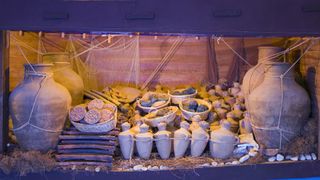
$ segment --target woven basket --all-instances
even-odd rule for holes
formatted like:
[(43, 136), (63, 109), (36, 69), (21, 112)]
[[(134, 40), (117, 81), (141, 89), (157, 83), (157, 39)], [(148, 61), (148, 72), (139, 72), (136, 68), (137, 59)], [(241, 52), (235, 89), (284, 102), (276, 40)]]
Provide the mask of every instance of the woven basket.
[[(183, 95), (173, 95), (169, 92), (171, 91), (168, 91), (168, 95), (171, 97), (171, 101), (172, 103), (177, 105), (182, 101), (189, 98), (194, 98), (197, 94), (198, 93), (196, 89), (195, 93), (191, 94)], [(182, 90), (180, 89), (179, 89), (177, 90)]]
[(144, 95), (159, 94), (160, 94), (164, 96), (167, 96), (168, 97), (168, 101), (164, 104), (160, 106), (156, 107), (145, 107), (141, 105), (140, 100), (142, 99), (138, 99), (137, 102), (137, 107), (143, 111), (143, 112), (148, 113), (154, 110), (155, 110), (168, 106), (171, 101), (171, 99), (169, 95), (168, 94), (160, 93), (153, 92), (149, 92)]
[(78, 130), (82, 132), (99, 133), (104, 132), (108, 132), (116, 128), (117, 120), (117, 108), (114, 104), (114, 115), (111, 119), (100, 123), (94, 124), (85, 124), (72, 121), (70, 121), (75, 127)]
[[(148, 119), (149, 118), (144, 118), (146, 124), (148, 124), (148, 125), (153, 127), (157, 127), (157, 125), (161, 122), (166, 122), (164, 123), (169, 124), (174, 121), (174, 120), (176, 116), (176, 112), (177, 114), (178, 108), (175, 106), (170, 106), (165, 108), (169, 108), (173, 111), (171, 113), (161, 117), (159, 117)], [(160, 109), (156, 110), (154, 111), (157, 111), (162, 110)]]
[[(211, 111), (212, 107), (212, 105), (208, 102), (204, 100), (200, 99), (193, 98), (189, 98), (184, 100), (179, 103), (179, 108), (181, 109), (182, 113), (182, 114), (185, 119), (190, 121), (193, 116), (198, 115), (200, 116), (202, 120), (206, 120), (210, 111)], [(203, 112), (191, 112), (184, 109), (183, 108), (183, 104), (189, 101), (190, 101), (193, 100), (197, 101), (198, 104), (202, 104), (207, 106), (208, 108), (208, 110)]]

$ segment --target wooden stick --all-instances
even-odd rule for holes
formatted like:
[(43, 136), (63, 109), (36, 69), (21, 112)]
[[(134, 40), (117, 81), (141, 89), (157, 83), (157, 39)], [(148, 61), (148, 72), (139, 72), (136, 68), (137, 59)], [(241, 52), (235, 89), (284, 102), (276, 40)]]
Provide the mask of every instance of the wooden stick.
[(117, 137), (113, 136), (106, 135), (102, 136), (104, 135), (99, 136), (91, 135), (59, 135), (59, 139), (62, 140), (113, 140), (113, 141), (117, 140)]
[(70, 161), (66, 162), (58, 162), (59, 165), (62, 166), (80, 165), (98, 166), (111, 167), (112, 167), (112, 163), (101, 162), (97, 162), (83, 161)]
[(100, 155), (84, 154), (60, 154), (55, 156), (58, 161), (66, 161), (79, 160), (94, 161), (111, 162), (112, 162), (112, 156), (108, 155)]
[(79, 144), (91, 144), (102, 145), (115, 146), (119, 144), (115, 141), (108, 141), (92, 140), (63, 140), (58, 144), (64, 145)]
[(58, 150), (58, 153), (61, 154), (101, 154), (110, 155), (114, 155), (114, 150), (110, 151), (95, 149), (62, 149)]
[(116, 106), (120, 106), (121, 104), (119, 101), (109, 96), (98, 91), (92, 90), (90, 90), (90, 91), (98, 96), (99, 96), (109, 101), (112, 101), (110, 102), (116, 105)]
[(67, 149), (96, 149), (107, 150), (111, 150), (109, 151), (115, 150), (115, 146), (98, 145), (96, 144), (75, 144), (73, 145), (58, 145), (57, 148), (58, 150)]

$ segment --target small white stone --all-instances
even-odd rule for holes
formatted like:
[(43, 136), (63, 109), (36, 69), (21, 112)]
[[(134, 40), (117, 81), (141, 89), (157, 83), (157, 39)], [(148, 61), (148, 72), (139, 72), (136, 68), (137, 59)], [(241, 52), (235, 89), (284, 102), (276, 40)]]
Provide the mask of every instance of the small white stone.
[(284, 156), (281, 154), (277, 154), (276, 156), (276, 160), (279, 161), (283, 161), (284, 160)]
[(165, 170), (170, 169), (168, 167), (164, 166), (161, 165), (160, 168), (160, 170)]
[(248, 154), (249, 156), (253, 157), (257, 155), (259, 153), (256, 151), (250, 150)]
[(315, 153), (311, 153), (312, 160), (317, 160), (317, 157)]
[(226, 162), (225, 165), (232, 165), (232, 162)]
[(95, 168), (95, 172), (100, 172), (101, 168), (99, 166)]
[(218, 166), (218, 163), (214, 161), (210, 164), (215, 167)]
[(277, 158), (273, 156), (268, 158), (268, 162), (274, 162), (276, 159)]
[(71, 169), (74, 170), (76, 170), (76, 165), (73, 165)]
[(236, 161), (232, 161), (232, 164), (235, 165), (239, 165), (240, 163), (241, 162), (234, 160)]
[(243, 163), (249, 159), (251, 157), (249, 155), (246, 155), (242, 156), (239, 160), (240, 163)]
[(87, 167), (86, 166), (85, 171), (89, 171), (90, 169), (91, 168)]
[(143, 165), (135, 165), (133, 168), (134, 171), (141, 171), (143, 167)]
[(222, 162), (218, 164), (220, 166), (224, 166), (225, 164), (226, 163)]
[(289, 160), (293, 157), (290, 155), (286, 155), (285, 158), (287, 160)]
[(151, 169), (153, 167), (150, 165), (146, 168)]
[(289, 159), (292, 161), (298, 161), (299, 160), (299, 156), (294, 156)]
[(147, 171), (149, 169), (146, 167), (142, 167), (141, 170), (143, 171)]
[(209, 167), (211, 165), (209, 163), (205, 163), (205, 164), (200, 165), (200, 167)]
[(301, 161), (305, 161), (306, 159), (304, 155), (302, 153), (299, 157), (300, 162)]
[(159, 168), (158, 166), (154, 166), (150, 168), (151, 171), (155, 171), (160, 169)]
[(310, 154), (306, 154), (305, 156), (306, 160), (312, 160), (312, 158)]

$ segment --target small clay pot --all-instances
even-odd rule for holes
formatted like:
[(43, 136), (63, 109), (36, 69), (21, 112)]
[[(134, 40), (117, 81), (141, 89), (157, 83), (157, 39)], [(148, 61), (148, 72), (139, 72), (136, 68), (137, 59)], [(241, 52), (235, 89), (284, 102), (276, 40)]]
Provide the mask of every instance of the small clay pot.
[(162, 160), (163, 159), (167, 159), (170, 157), (172, 142), (170, 138), (171, 136), (171, 132), (167, 131), (166, 128), (166, 123), (162, 122), (157, 125), (159, 131), (158, 132), (154, 134), (157, 150)]
[(134, 146), (134, 134), (131, 130), (130, 132), (130, 126), (132, 126), (128, 123), (126, 122), (121, 125), (122, 129), (122, 130), (121, 134), (120, 132), (118, 137), (121, 151), (124, 159), (131, 159), (133, 154)]
[(174, 153), (176, 158), (180, 158), (183, 157), (190, 143), (190, 139), (191, 135), (189, 131), (188, 130), (190, 127), (189, 123), (188, 123), (185, 121), (184, 121), (180, 123), (180, 126), (181, 128), (175, 131), (174, 134)]
[(149, 127), (149, 126), (145, 124), (142, 124), (140, 127), (140, 133), (136, 134), (136, 141), (137, 151), (140, 158), (145, 159), (149, 159), (151, 154), (153, 142), (153, 134), (149, 132), (148, 133)]
[(209, 124), (205, 121), (201, 121), (199, 122), (199, 126), (198, 128), (193, 130), (192, 132), (191, 149), (191, 156), (196, 157), (201, 156), (207, 145), (209, 138), (209, 134), (207, 133), (207, 129), (209, 126)]

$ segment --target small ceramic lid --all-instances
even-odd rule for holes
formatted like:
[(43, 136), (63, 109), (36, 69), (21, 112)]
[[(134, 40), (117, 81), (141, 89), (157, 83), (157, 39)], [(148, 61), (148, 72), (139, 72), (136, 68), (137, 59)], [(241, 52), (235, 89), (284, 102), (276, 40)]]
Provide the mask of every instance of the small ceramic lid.
[(122, 131), (126, 131), (130, 129), (131, 125), (127, 122), (126, 122), (122, 124), (121, 123)]
[(147, 124), (143, 123), (140, 127), (140, 133), (144, 133), (148, 132), (149, 128), (149, 126)]
[(190, 127), (190, 124), (188, 122), (184, 121), (183, 120), (180, 124), (180, 127), (186, 129), (187, 131)]
[(166, 125), (168, 125), (164, 122), (160, 122), (157, 126), (158, 130), (161, 131), (166, 130)]

